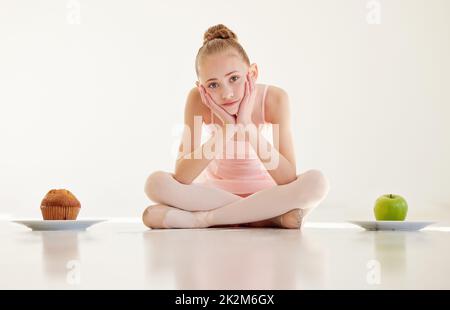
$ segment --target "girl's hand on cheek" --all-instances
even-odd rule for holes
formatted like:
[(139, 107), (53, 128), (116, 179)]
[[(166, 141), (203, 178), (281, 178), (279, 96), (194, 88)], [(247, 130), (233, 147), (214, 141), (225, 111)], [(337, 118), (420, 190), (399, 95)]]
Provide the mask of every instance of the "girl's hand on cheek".
[(247, 73), (246, 77), (244, 93), (244, 96), (240, 105), (236, 121), (239, 124), (245, 125), (252, 124), (253, 122), (251, 117), (255, 103), (255, 81), (251, 78), (249, 73)]
[(236, 123), (236, 117), (232, 115), (231, 115), (223, 109), (220, 105), (216, 104), (214, 100), (212, 98), (207, 92), (203, 85), (200, 85), (197, 87), (200, 93), (202, 100), (203, 104), (204, 104), (221, 120), (224, 125), (228, 124), (232, 124), (235, 125)]

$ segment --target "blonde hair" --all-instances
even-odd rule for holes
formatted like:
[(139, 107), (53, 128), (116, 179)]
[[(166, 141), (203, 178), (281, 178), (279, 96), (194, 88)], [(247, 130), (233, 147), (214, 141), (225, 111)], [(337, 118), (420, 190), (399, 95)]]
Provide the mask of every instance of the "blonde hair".
[(211, 55), (217, 53), (226, 51), (230, 49), (234, 49), (242, 58), (244, 62), (250, 65), (250, 61), (247, 54), (241, 45), (238, 41), (236, 34), (223, 24), (218, 24), (211, 27), (204, 33), (203, 40), (203, 45), (199, 49), (196, 57), (195, 64), (195, 68), (197, 76), (199, 75), (198, 68), (199, 64), (202, 59), (206, 56)]

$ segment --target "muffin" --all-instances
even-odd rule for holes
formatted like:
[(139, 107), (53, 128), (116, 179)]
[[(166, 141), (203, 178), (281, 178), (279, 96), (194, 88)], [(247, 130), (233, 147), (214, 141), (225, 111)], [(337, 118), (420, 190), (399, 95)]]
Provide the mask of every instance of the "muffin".
[(46, 195), (43, 199), (40, 207), (44, 220), (76, 220), (81, 207), (80, 203), (76, 197), (68, 190), (64, 189), (51, 189)]

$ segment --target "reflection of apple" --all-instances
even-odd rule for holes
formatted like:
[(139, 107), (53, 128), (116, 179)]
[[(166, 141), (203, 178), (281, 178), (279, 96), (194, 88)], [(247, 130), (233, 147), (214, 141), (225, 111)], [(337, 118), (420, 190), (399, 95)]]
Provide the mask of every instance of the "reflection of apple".
[(374, 212), (376, 220), (385, 220), (402, 221), (406, 218), (408, 207), (406, 200), (402, 196), (393, 194), (388, 194), (380, 196), (376, 201), (374, 208)]

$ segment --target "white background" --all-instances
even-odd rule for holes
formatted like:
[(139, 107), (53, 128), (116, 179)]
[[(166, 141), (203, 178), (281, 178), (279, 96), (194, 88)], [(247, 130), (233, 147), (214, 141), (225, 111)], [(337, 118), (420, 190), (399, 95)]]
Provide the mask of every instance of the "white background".
[[(205, 31), (212, 25), (223, 23), (235, 32), (253, 62), (257, 62), (260, 72), (259, 83), (275, 85), (288, 91), (291, 103), (298, 173), (314, 168), (322, 170), (330, 180), (332, 187), (328, 197), (312, 215), (312, 219), (328, 221), (372, 218), (373, 203), (378, 196), (388, 193), (403, 194), (410, 206), (409, 219), (425, 219), (450, 220), (450, 61), (450, 0), (381, 0), (381, 24), (369, 24), (367, 0), (253, 1), (118, 1), (96, 0), (62, 1), (0, 0), (0, 215), (15, 217), (40, 217), (39, 205), (42, 198), (51, 188), (66, 188), (72, 191), (82, 203), (81, 217), (139, 216), (150, 202), (142, 190), (146, 177), (154, 170), (174, 171), (173, 149), (178, 143), (177, 129), (182, 124), (185, 99), (196, 79), (194, 61)], [(78, 25), (76, 5), (80, 4)]]

